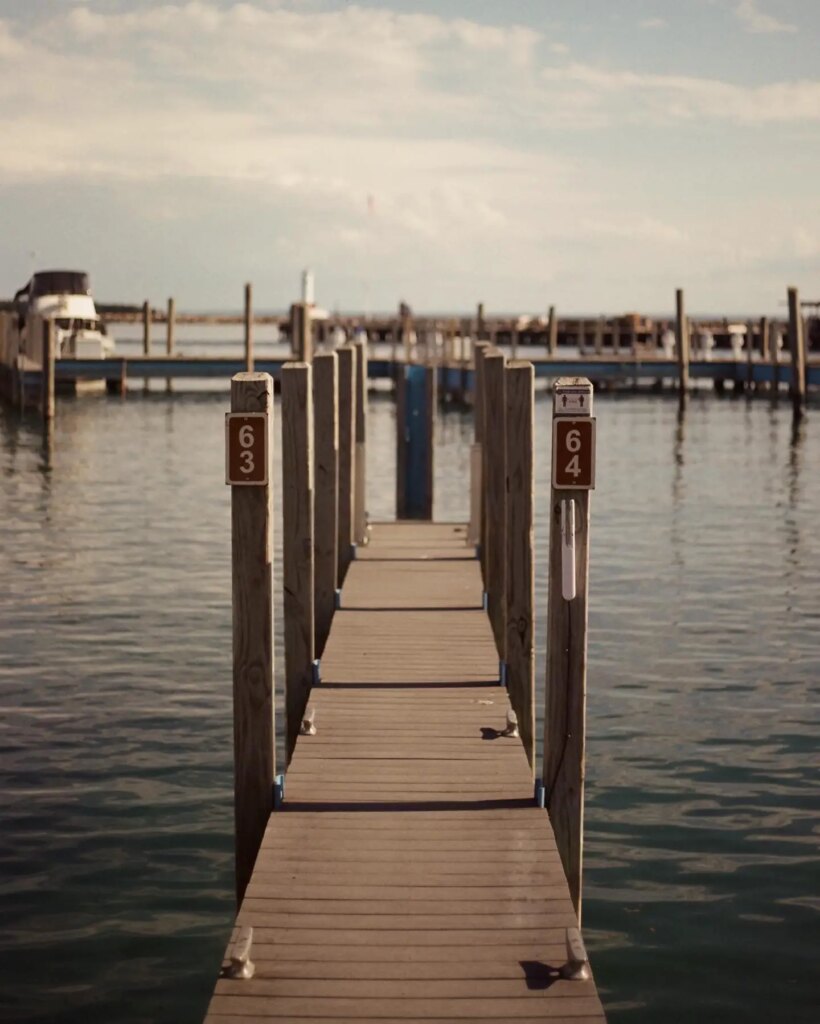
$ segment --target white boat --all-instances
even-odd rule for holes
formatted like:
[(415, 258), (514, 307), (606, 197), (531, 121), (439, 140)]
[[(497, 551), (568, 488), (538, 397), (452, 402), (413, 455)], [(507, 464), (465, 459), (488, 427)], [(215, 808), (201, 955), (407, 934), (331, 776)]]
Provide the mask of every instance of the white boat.
[(22, 350), (26, 350), (26, 337), (28, 326), (34, 316), (55, 322), (55, 353), (58, 358), (99, 359), (113, 355), (115, 343), (107, 335), (92, 298), (88, 273), (61, 269), (35, 272), (28, 283), (15, 294), (14, 299)]

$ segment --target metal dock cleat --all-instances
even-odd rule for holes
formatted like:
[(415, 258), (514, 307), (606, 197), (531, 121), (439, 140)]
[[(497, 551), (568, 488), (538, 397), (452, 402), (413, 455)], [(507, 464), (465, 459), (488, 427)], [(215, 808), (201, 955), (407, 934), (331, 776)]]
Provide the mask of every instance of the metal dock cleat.
[(579, 928), (567, 928), (566, 936), (567, 963), (560, 968), (560, 975), (567, 980), (588, 980), (591, 976), (587, 954), (581, 932)]
[(228, 956), (230, 964), (226, 971), (226, 976), (230, 978), (247, 980), (253, 977), (256, 968), (250, 958), (253, 936), (253, 927), (243, 927), (235, 928), (228, 951)]

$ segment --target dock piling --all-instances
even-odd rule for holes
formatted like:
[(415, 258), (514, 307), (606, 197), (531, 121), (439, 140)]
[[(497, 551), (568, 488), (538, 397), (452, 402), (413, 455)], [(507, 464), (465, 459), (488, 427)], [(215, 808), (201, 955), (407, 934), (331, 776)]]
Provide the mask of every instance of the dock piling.
[(314, 463), (314, 561), (315, 651), (316, 657), (321, 657), (329, 632), (335, 606), (338, 583), (338, 477), (338, 358), (335, 352), (317, 354), (313, 361)]
[(506, 357), (496, 349), (489, 349), (483, 356), (484, 398), (484, 467), (483, 471), (486, 527), (485, 532), (486, 553), (485, 564), (486, 568), (485, 587), (487, 594), (488, 610), (500, 660), (505, 661), (506, 635), (505, 613), (506, 597), (506, 494), (505, 373)]
[[(584, 476), (591, 478), (594, 467), (594, 419), (588, 429), (579, 427), (578, 420), (590, 418), (593, 385), (584, 378), (561, 378), (554, 383), (553, 434), (553, 477), (550, 495), (549, 580), (547, 635), (547, 669), (544, 726), (544, 781), (546, 802), (573, 902), (580, 924), (582, 868), (587, 652), (587, 607), (590, 512), (590, 490), (585, 488)], [(572, 417), (561, 416), (559, 408), (572, 408), (571, 394), (577, 404)], [(564, 420), (560, 434), (557, 421)], [(583, 395), (583, 406), (577, 401)]]
[(42, 395), (41, 406), (43, 418), (47, 423), (54, 419), (55, 411), (55, 324), (52, 318), (40, 320), (42, 332)]
[(351, 558), (351, 549), (353, 541), (355, 481), (355, 420), (356, 398), (356, 358), (353, 346), (345, 345), (337, 349), (338, 367), (338, 523), (337, 555), (338, 561), (338, 587), (342, 586)]
[(557, 351), (558, 335), (558, 323), (556, 313), (555, 305), (550, 305), (548, 315), (548, 324), (547, 328), (548, 338), (548, 350), (550, 356), (555, 356)]
[(307, 363), (288, 363), (283, 367), (281, 375), (282, 429), (282, 475), (283, 569), (285, 660), (285, 710), (287, 754), (289, 760), (296, 742), (312, 685), (314, 653), (314, 535), (313, 452), (313, 418), (311, 368)]
[(431, 520), (433, 515), (433, 454), (436, 399), (436, 369), (432, 367), (415, 364), (402, 367), (397, 380), (397, 426), (396, 430), (397, 448), (397, 519)]
[(151, 355), (151, 323), (152, 315), (149, 301), (145, 300), (143, 304), (142, 316), (143, 332), (143, 355), (147, 357)]
[(490, 346), (486, 341), (478, 341), (473, 348), (474, 366), (474, 388), (473, 392), (474, 420), (474, 444), (471, 453), (471, 533), (475, 538), (475, 542), (479, 547), (479, 556), (482, 574), (482, 578), (486, 579), (485, 555), (486, 551), (485, 524), (485, 496), (483, 483), (484, 465), (484, 420), (485, 414), (484, 357)]
[(246, 283), (244, 289), (244, 344), (246, 367), (247, 373), (252, 373), (254, 369), (253, 307), (252, 288), (252, 283)]
[(689, 322), (686, 315), (684, 293), (682, 289), (676, 289), (676, 314), (675, 331), (676, 351), (679, 373), (679, 392), (682, 398), (686, 396), (689, 386), (690, 338)]
[(788, 287), (788, 307), (789, 313), (788, 336), (791, 359), (791, 385), (790, 390), (794, 418), (799, 419), (805, 411), (806, 385), (806, 355), (805, 332), (798, 290), (796, 287)]
[(366, 340), (361, 338), (354, 343), (356, 364), (355, 455), (354, 522), (354, 541), (358, 544), (366, 544), (367, 536), (366, 488), (366, 440), (368, 365)]
[(517, 717), (519, 732), (530, 766), (534, 768), (535, 753), (534, 744), (535, 719), (533, 625), (534, 591), (533, 558), (533, 528), (534, 366), (528, 361), (508, 362), (505, 373), (506, 421), (506, 473), (508, 482), (506, 505), (506, 586), (506, 640), (507, 686), (510, 702)]
[(273, 689), (274, 640), (273, 635), (273, 580), (272, 489), (271, 478), (273, 381), (269, 373), (236, 374), (231, 381), (231, 413), (262, 413), (264, 437), (257, 440), (267, 460), (266, 483), (255, 486), (231, 486), (232, 550), (234, 782), (235, 788), (235, 869), (237, 905), (241, 904), (273, 804), (273, 786), (275, 775), (275, 735)]

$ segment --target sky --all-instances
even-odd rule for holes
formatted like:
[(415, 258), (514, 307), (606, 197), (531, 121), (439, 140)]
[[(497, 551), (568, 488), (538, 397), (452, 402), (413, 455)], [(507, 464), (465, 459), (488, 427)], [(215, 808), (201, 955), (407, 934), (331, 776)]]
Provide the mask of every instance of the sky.
[(10, 296), (38, 268), (87, 269), (100, 301), (162, 303), (172, 294), (181, 310), (240, 308), (244, 281), (253, 281), (257, 308), (282, 309), (299, 297), (301, 270), (313, 268), (319, 305), (351, 311), (393, 310), (404, 299), (417, 311), (469, 312), (482, 300), (488, 312), (543, 312), (550, 303), (565, 313), (665, 312), (682, 286), (692, 313), (781, 313), (787, 285), (798, 285), (804, 298), (820, 299), (820, 2), (813, 0), (385, 0), (200, 0), (160, 3), (143, 0), (0, 0), (0, 295)]

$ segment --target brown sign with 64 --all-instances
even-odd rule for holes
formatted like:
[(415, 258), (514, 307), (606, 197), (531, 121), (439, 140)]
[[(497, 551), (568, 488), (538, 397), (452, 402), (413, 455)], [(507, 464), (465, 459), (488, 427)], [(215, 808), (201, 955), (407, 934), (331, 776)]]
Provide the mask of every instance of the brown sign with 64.
[(575, 489), (584, 490), (595, 489), (595, 437), (596, 419), (590, 416), (576, 417), (562, 417), (553, 419), (552, 481), (554, 489)]

